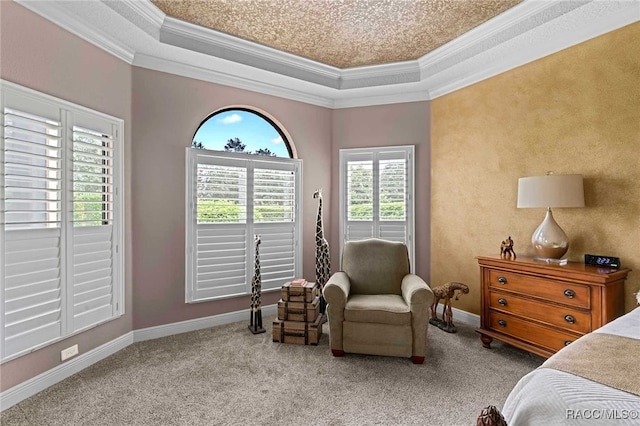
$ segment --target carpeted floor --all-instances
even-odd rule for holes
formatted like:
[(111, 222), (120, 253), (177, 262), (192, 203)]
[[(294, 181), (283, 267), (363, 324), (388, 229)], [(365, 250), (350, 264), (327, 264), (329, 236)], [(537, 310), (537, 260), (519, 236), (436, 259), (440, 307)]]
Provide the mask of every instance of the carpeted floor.
[(482, 348), (479, 337), (469, 325), (457, 322), (458, 334), (447, 334), (431, 325), (428, 334), (428, 353), (424, 365), (413, 365), (409, 359), (354, 355), (337, 358), (330, 356), (327, 324), (318, 347), (272, 343), (271, 317), (265, 317), (267, 333), (252, 336), (244, 322), (134, 344), (117, 353), (0, 414), (2, 425), (303, 425), (311, 424), (344, 425), (475, 425), (475, 419), (483, 407), (492, 404), (501, 408), (510, 390), (518, 379), (541, 364), (543, 359), (495, 341), (492, 350)]

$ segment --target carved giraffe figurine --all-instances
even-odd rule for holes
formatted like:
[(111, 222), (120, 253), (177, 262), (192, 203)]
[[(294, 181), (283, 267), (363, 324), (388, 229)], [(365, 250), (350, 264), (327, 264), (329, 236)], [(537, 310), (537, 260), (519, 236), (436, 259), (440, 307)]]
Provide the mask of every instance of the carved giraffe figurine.
[[(448, 282), (442, 286), (433, 288), (434, 300), (430, 308), (431, 312), (431, 318), (429, 322), (445, 331), (454, 333), (456, 329), (453, 323), (453, 318), (451, 304), (451, 298), (459, 299), (459, 294), (469, 294), (469, 287), (465, 284), (457, 282)], [(438, 304), (441, 299), (444, 299), (442, 320), (437, 318), (437, 308)]]
[(249, 330), (254, 334), (262, 333), (266, 331), (263, 327), (262, 321), (261, 302), (261, 269), (259, 257), (259, 246), (261, 242), (261, 235), (256, 234), (254, 239), (255, 245), (255, 254), (254, 275), (252, 279), (252, 287)]
[[(321, 292), (330, 277), (330, 263), (329, 248), (327, 240), (324, 238), (322, 214), (322, 208), (323, 204), (322, 197), (322, 190), (317, 188), (312, 197), (319, 200), (317, 217), (315, 238), (316, 248), (315, 254), (316, 268), (316, 282), (320, 287)], [(326, 302), (323, 296), (321, 296), (320, 305), (320, 313), (324, 315), (326, 308)]]

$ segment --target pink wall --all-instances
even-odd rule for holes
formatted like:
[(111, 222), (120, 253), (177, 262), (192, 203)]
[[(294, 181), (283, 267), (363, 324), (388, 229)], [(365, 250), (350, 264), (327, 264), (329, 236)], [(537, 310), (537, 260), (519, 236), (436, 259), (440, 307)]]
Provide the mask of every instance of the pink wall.
[[(184, 251), (185, 147), (190, 145), (192, 136), (203, 118), (221, 108), (241, 105), (258, 108), (271, 114), (288, 132), (303, 164), (303, 274), (308, 279), (315, 279), (315, 222), (318, 202), (311, 197), (315, 188), (323, 188), (325, 199), (324, 228), (331, 245), (333, 270), (339, 269), (338, 246), (338, 152), (339, 148), (416, 144), (416, 234), (417, 273), (426, 278), (429, 274), (429, 134), (429, 104), (424, 102), (388, 106), (334, 110), (131, 66), (106, 53), (13, 2), (0, 1), (0, 78), (121, 118), (125, 120), (125, 139), (126, 312), (123, 317), (1, 365), (0, 392), (8, 389), (60, 364), (60, 350), (77, 343), (81, 354), (128, 333), (133, 330), (245, 309), (249, 307), (249, 296), (189, 305), (185, 303), (185, 272)], [(264, 305), (275, 303), (279, 297), (277, 292), (264, 292)]]
[[(329, 194), (331, 189), (331, 110), (306, 104), (141, 68), (133, 67), (133, 104), (132, 191), (133, 229), (134, 328), (138, 329), (249, 308), (249, 296), (194, 304), (185, 304), (185, 147), (190, 146), (193, 135), (203, 119), (220, 108), (241, 105), (250, 106), (266, 111), (279, 121), (289, 133), (303, 163), (303, 254), (304, 276), (312, 280), (315, 276), (315, 253), (314, 232), (317, 203), (311, 196), (315, 188), (321, 187)], [(264, 292), (263, 305), (276, 303), (279, 298), (278, 292)], [(325, 228), (330, 229), (329, 214), (325, 214)]]
[(59, 365), (61, 350), (77, 343), (81, 354), (132, 331), (131, 240), (130, 188), (131, 176), (130, 146), (131, 124), (131, 70), (130, 66), (98, 48), (84, 41), (13, 2), (0, 1), (0, 78), (124, 119), (125, 123), (125, 225), (126, 229), (125, 252), (125, 315), (118, 319), (46, 347), (35, 352), (0, 365), (0, 392)]
[(338, 270), (340, 258), (339, 250), (341, 237), (339, 233), (339, 149), (404, 145), (415, 145), (415, 252), (415, 272), (428, 282), (430, 275), (430, 102), (415, 102), (410, 103), (332, 110), (332, 148), (331, 152), (332, 182), (333, 190), (331, 196), (332, 206), (330, 210), (333, 220), (330, 243), (333, 271)]

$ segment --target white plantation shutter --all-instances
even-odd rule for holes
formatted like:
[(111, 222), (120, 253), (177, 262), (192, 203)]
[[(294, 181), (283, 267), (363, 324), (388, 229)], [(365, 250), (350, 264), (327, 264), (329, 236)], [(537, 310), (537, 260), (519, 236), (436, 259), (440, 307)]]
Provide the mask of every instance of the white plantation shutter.
[(347, 241), (374, 238), (403, 242), (408, 247), (412, 268), (414, 263), (413, 220), (413, 166), (413, 146), (354, 149), (340, 149), (340, 228), (342, 236), (341, 247)]
[(250, 293), (254, 270), (254, 233), (262, 236), (260, 247), (262, 290), (281, 287), (284, 282), (301, 274), (299, 241), (300, 225), (297, 221), (300, 184), (300, 161), (278, 158), (262, 159), (244, 154), (232, 154), (187, 148), (187, 219), (186, 234), (187, 244), (186, 299), (188, 303)]
[[(254, 206), (254, 215), (256, 223), (293, 223), (295, 220), (295, 175), (289, 164), (282, 170), (277, 169), (274, 163), (270, 169), (269, 164), (257, 162), (257, 166), (254, 169), (253, 190)], [(258, 168), (261, 166), (265, 168)]]
[[(261, 223), (254, 226), (254, 233), (261, 235), (261, 243), (259, 249), (260, 253), (262, 289), (265, 290), (279, 288), (286, 282), (301, 275), (297, 266), (297, 244), (296, 223)], [(254, 258), (251, 257), (249, 264), (251, 270), (249, 279), (250, 281), (253, 275)]]
[(234, 161), (230, 159), (222, 162), (205, 155), (194, 156), (192, 166), (196, 170), (191, 203), (195, 204), (195, 226), (190, 230), (195, 233), (193, 257), (193, 281), (198, 285), (193, 287), (193, 296), (194, 300), (213, 298), (227, 295), (244, 293), (246, 287), (247, 253), (247, 169), (245, 161)]
[(408, 210), (410, 210), (409, 202), (410, 196), (409, 192), (408, 155), (404, 152), (395, 152), (379, 152), (378, 157), (378, 236), (383, 239), (403, 242), (410, 246), (410, 231), (411, 227), (407, 225)]
[(203, 162), (208, 160), (205, 156), (197, 166), (197, 216), (198, 223), (246, 223), (247, 213), (247, 172), (246, 165), (241, 162), (231, 162), (226, 165), (210, 164)]
[(4, 301), (3, 312), (4, 334), (3, 357), (19, 353), (44, 343), (51, 342), (62, 336), (62, 292), (61, 284), (62, 272), (60, 266), (60, 251), (61, 241), (59, 228), (44, 228), (33, 231), (10, 231), (5, 240)]
[[(4, 107), (3, 190), (4, 214), (3, 245), (3, 350), (2, 357), (22, 352), (42, 343), (52, 341), (62, 336), (62, 315), (63, 299), (61, 253), (63, 249), (62, 228), (62, 133), (59, 108), (45, 103), (38, 103), (32, 107), (14, 102), (22, 109)], [(25, 107), (38, 111), (40, 115), (24, 112)]]
[(260, 255), (262, 288), (267, 289), (280, 288), (284, 282), (296, 277), (296, 262), (297, 237), (296, 210), (296, 186), (297, 182), (294, 164), (289, 162), (283, 164), (259, 162), (257, 160), (254, 170), (254, 229), (253, 233), (261, 235)]
[(73, 330), (76, 331), (100, 323), (114, 315), (116, 301), (114, 297), (113, 236), (113, 229), (111, 225), (104, 226), (75, 228), (73, 234)]
[(113, 318), (122, 313), (122, 275), (120, 256), (115, 254), (121, 237), (121, 215), (115, 194), (120, 180), (114, 132), (123, 125), (116, 120), (46, 95), (6, 82), (1, 82), (3, 127), (2, 131), (0, 187), (2, 191), (0, 214), (0, 287), (2, 360), (10, 359), (89, 327)]
[(73, 126), (73, 171), (72, 175), (73, 189), (73, 219), (74, 226), (92, 226), (111, 225), (113, 217), (113, 136), (96, 130), (87, 129), (77, 126)]
[(113, 223), (115, 215), (114, 206), (114, 125), (108, 122), (99, 122), (94, 118), (91, 122), (93, 128), (101, 124), (101, 129), (73, 126), (72, 162), (72, 211), (69, 217), (72, 223), (68, 228), (73, 243), (71, 247), (73, 255), (68, 257), (71, 262), (70, 268), (73, 272), (73, 330), (77, 331), (102, 322), (113, 316), (116, 310), (116, 300), (114, 293), (114, 232)]
[(194, 278), (195, 282), (193, 298), (198, 299), (214, 298), (231, 294), (243, 294), (246, 288), (247, 256), (247, 234), (245, 225), (231, 224), (198, 224), (195, 228), (196, 233), (195, 268)]
[(374, 179), (373, 154), (365, 153), (358, 155), (352, 155), (350, 160), (346, 164), (346, 206), (345, 241), (366, 239), (374, 236), (374, 194), (373, 181)]

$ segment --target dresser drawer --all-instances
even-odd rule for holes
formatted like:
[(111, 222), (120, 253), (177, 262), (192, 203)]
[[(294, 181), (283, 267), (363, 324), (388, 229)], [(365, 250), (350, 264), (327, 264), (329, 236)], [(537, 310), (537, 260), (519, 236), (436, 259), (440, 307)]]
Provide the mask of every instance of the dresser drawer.
[(579, 337), (569, 333), (565, 333), (505, 314), (493, 311), (489, 313), (490, 321), (489, 328), (500, 333), (503, 333), (551, 350), (555, 352), (574, 341)]
[(490, 294), (490, 308), (534, 319), (572, 331), (580, 333), (588, 333), (591, 329), (591, 313), (567, 307), (560, 306), (524, 298), (509, 294), (491, 291)]
[(551, 301), (581, 308), (590, 308), (590, 293), (589, 286), (571, 283), (566, 283), (538, 278), (501, 271), (493, 270), (489, 270), (489, 287), (502, 290), (506, 290), (545, 299)]
[(481, 305), (481, 327), (477, 329), (484, 347), (490, 349), (492, 340), (496, 339), (544, 357), (549, 357), (570, 342), (587, 333), (598, 328), (622, 314), (624, 310), (624, 283), (629, 269), (608, 269), (571, 261), (564, 265), (548, 264), (527, 256), (520, 256), (516, 259), (493, 256), (478, 256), (482, 291)]

